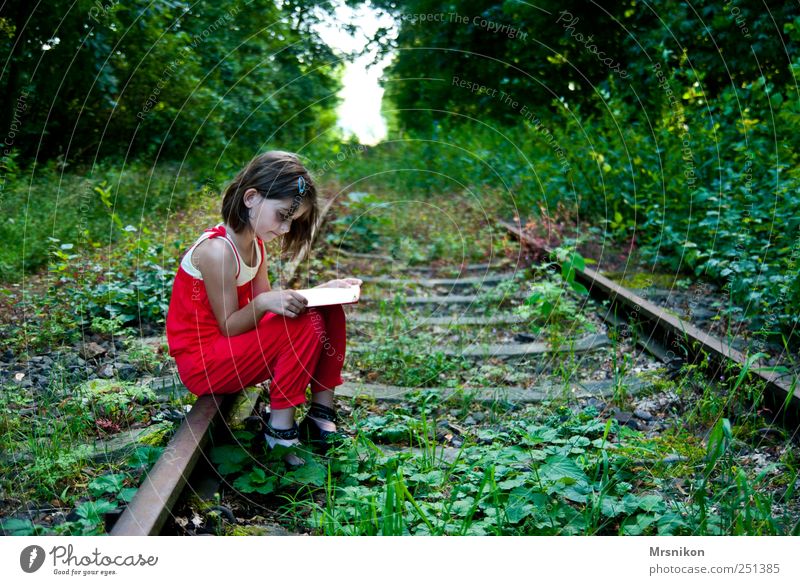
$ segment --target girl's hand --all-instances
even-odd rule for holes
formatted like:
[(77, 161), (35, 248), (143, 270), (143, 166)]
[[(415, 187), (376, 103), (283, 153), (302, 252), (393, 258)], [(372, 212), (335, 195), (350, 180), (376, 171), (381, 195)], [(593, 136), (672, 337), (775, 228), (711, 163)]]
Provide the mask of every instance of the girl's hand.
[(295, 291), (289, 290), (272, 291), (261, 293), (256, 297), (255, 302), (259, 302), (261, 307), (266, 311), (292, 318), (296, 317), (306, 310), (307, 299)]
[(354, 278), (346, 278), (342, 279), (337, 279), (329, 281), (323, 284), (317, 286), (312, 288), (344, 288), (356, 285), (360, 286), (364, 282), (360, 279)]

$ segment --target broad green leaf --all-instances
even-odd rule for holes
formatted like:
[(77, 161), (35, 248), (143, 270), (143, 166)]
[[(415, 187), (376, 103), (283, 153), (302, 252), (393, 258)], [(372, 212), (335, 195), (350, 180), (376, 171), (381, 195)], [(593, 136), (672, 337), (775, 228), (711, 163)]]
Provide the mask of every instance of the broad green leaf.
[(323, 486), (327, 478), (327, 472), (326, 467), (307, 459), (305, 464), (293, 471), (288, 473), (284, 476), (285, 480), (293, 481), (304, 484), (309, 484), (319, 486)]
[(548, 458), (544, 464), (538, 468), (539, 477), (544, 481), (548, 481), (555, 482), (561, 480), (570, 480), (580, 482), (588, 483), (588, 479), (584, 472), (573, 460), (561, 455), (556, 455)]
[(133, 498), (138, 490), (138, 488), (123, 488), (119, 493), (119, 499), (125, 502), (131, 502)]
[(231, 474), (242, 470), (244, 463), (251, 459), (251, 455), (241, 447), (236, 445), (222, 445), (212, 449), (210, 455), (212, 462), (215, 463), (220, 474), (225, 475)]
[(84, 502), (76, 508), (76, 512), (79, 517), (83, 518), (92, 523), (99, 523), (102, 519), (102, 515), (118, 509), (115, 503), (102, 499), (96, 501)]
[(240, 491), (244, 493), (251, 493), (255, 492), (263, 494), (268, 494), (273, 492), (277, 485), (279, 479), (275, 476), (267, 476), (263, 469), (259, 467), (248, 473), (241, 476), (235, 480), (233, 486)]
[(665, 504), (663, 498), (656, 494), (647, 494), (639, 498), (639, 507), (646, 512), (663, 512), (665, 508)]
[(125, 474), (109, 474), (94, 479), (88, 486), (90, 492), (93, 496), (98, 497), (107, 493), (115, 495), (122, 489), (125, 478)]

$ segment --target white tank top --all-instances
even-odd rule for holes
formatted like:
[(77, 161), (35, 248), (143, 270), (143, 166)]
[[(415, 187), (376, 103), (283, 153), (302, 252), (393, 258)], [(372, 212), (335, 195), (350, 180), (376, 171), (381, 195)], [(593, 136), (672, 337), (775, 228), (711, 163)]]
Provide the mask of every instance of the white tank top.
[[(256, 245), (257, 257), (255, 266), (249, 266), (245, 264), (234, 242), (228, 236), (226, 227), (226, 234), (222, 237), (233, 249), (237, 263), (237, 268), (236, 285), (240, 286), (249, 282), (254, 278), (263, 259), (261, 246), (256, 239)], [(215, 234), (205, 230), (182, 258), (180, 266), (190, 275), (195, 278), (202, 280), (202, 273), (192, 264), (191, 257), (194, 250), (199, 244)], [(223, 226), (223, 223), (219, 223), (216, 227)]]

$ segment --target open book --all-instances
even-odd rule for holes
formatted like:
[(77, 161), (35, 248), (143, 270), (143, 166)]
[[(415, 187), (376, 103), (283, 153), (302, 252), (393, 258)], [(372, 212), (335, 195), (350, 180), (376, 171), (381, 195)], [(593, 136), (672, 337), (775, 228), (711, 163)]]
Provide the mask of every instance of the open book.
[(346, 304), (356, 303), (359, 299), (360, 295), (360, 285), (353, 285), (348, 287), (329, 287), (306, 289), (299, 289), (295, 291), (300, 294), (308, 300), (307, 307), (323, 306), (327, 305)]

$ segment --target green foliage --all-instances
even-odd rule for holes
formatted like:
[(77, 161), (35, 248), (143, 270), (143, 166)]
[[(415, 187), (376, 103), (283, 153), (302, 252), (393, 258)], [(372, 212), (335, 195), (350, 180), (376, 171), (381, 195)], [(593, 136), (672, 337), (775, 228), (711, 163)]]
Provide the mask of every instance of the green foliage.
[[(793, 74), (783, 55), (797, 55), (787, 46), (791, 30), (799, 11), (795, 5), (773, 3), (767, 11), (757, 0), (743, 0), (732, 3), (718, 0), (695, 7), (679, 0), (666, 0), (655, 7), (647, 3), (611, 2), (602, 6), (577, 0), (538, 2), (535, 6), (526, 2), (486, 0), (451, 2), (420, 0), (401, 3), (379, 0), (369, 3), (397, 17), (396, 39), (388, 29), (377, 32), (377, 47), (395, 53), (385, 79), (406, 81), (386, 83), (386, 98), (397, 110), (392, 121), (395, 129), (404, 128), (427, 133), (438, 124), (459, 118), (511, 126), (521, 124), (524, 104), (530, 113), (546, 119), (548, 113), (568, 105), (571, 111), (593, 115), (614, 107), (606, 102), (609, 96), (621, 96), (626, 102), (643, 108), (647, 114), (661, 110), (669, 101), (652, 69), (656, 62), (668, 69), (685, 69), (690, 84), (677, 93), (702, 102), (712, 102), (723, 90), (764, 77), (780, 86), (793, 84)], [(438, 21), (425, 20), (425, 15), (438, 15)], [(573, 136), (595, 136), (589, 130)]]
[(376, 196), (362, 192), (350, 192), (343, 202), (343, 212), (339, 213), (332, 223), (332, 228), (326, 236), (326, 241), (335, 247), (358, 252), (370, 252), (378, 246), (381, 228), (387, 224), (387, 220), (382, 213), (382, 209), (386, 204), (381, 202)]
[(138, 406), (155, 401), (155, 394), (152, 389), (132, 383), (109, 380), (92, 379), (75, 388), (72, 396), (70, 396), (65, 406), (79, 412), (85, 413), (94, 420), (105, 419), (119, 425), (129, 425), (140, 420), (143, 415)]
[[(722, 91), (716, 102), (699, 104), (685, 99), (679, 117), (667, 108), (644, 121), (637, 110), (617, 96), (609, 96), (606, 114), (583, 119), (568, 111), (557, 113), (544, 122), (570, 164), (566, 173), (544, 135), (521, 123), (499, 131), (477, 124), (440, 123), (435, 131), (438, 142), (405, 141), (402, 149), (390, 143), (371, 156), (369, 164), (392, 167), (423, 168), (427, 160), (436, 160), (438, 171), (484, 196), (500, 203), (496, 215), (534, 217), (542, 210), (566, 203), (589, 222), (606, 226), (595, 237), (598, 244), (611, 236), (637, 250), (642, 258), (660, 271), (696, 275), (718, 283), (729, 292), (734, 306), (768, 337), (795, 330), (800, 314), (800, 282), (795, 277), (800, 249), (800, 220), (794, 210), (800, 203), (796, 136), (800, 136), (800, 117), (797, 103), (786, 98), (772, 118), (767, 97), (776, 89), (761, 81)], [(370, 188), (423, 193), (438, 186), (428, 173), (371, 177)], [(343, 177), (350, 181), (371, 172), (356, 159)], [(664, 79), (676, 93), (684, 82), (680, 71), (666, 72)], [(691, 146), (684, 161), (684, 139)], [(591, 136), (591, 140), (575, 140), (575, 136)], [(740, 114), (738, 104), (748, 104)], [(787, 137), (775, 143), (775, 135)]]
[[(1, 22), (8, 34), (0, 45), (3, 61), (10, 64), (3, 85), (4, 105), (17, 104), (3, 109), (3, 127), (7, 129), (14, 113), (23, 120), (14, 145), (28, 158), (35, 154), (46, 160), (64, 152), (63, 158), (93, 160), (111, 155), (180, 158), (193, 151), (201, 158), (221, 148), (243, 158), (266, 142), (303, 144), (334, 126), (338, 68), (336, 57), (310, 26), (318, 19), (312, 3), (296, 1), (279, 6), (265, 0), (227, 4), (203, 3), (201, 7), (181, 0), (155, 4), (139, 0), (101, 5), (89, 0), (74, 3), (56, 0), (44, 11), (24, 1), (7, 2)], [(287, 122), (286, 112), (303, 112)], [(49, 105), (57, 102), (63, 106), (54, 110)]]
[(146, 229), (164, 223), (171, 209), (184, 206), (202, 189), (197, 175), (181, 175), (179, 165), (164, 163), (152, 168), (142, 161), (128, 161), (124, 164), (110, 159), (96, 162), (91, 169), (79, 166), (66, 170), (52, 161), (26, 169), (17, 177), (6, 177), (0, 204), (0, 210), (7, 219), (0, 223), (0, 235), (5, 243), (0, 252), (0, 280), (19, 283), (24, 272), (32, 272), (49, 263), (56, 276), (68, 275), (78, 269), (80, 256), (95, 253), (104, 246), (115, 246), (120, 240), (131, 237), (131, 228), (144, 235)]
[[(586, 296), (588, 291), (575, 278), (575, 270), (584, 270), (586, 262), (580, 254), (573, 250), (559, 247), (554, 250), (552, 261), (543, 263), (534, 268), (538, 278), (531, 279), (530, 294), (522, 306), (515, 309), (518, 314), (531, 319), (530, 326), (534, 332), (539, 332), (545, 327), (550, 335), (557, 338), (570, 331), (574, 336), (576, 330), (583, 329), (591, 331), (594, 327), (579, 308), (576, 299), (576, 295)], [(556, 273), (552, 270), (560, 263), (560, 272)]]
[(466, 360), (459, 356), (446, 355), (441, 351), (418, 352), (403, 349), (413, 347), (424, 347), (419, 337), (400, 333), (395, 339), (385, 339), (369, 351), (356, 354), (351, 366), (365, 372), (380, 372), (382, 382), (415, 388), (443, 385), (452, 374), (466, 368)]
[[(800, 34), (797, 6), (785, 4), (767, 12), (756, 2), (711, 2), (696, 11), (681, 1), (661, 3), (656, 14), (648, 4), (597, 6), (576, 2), (546, 3), (535, 8), (518, 2), (441, 3), (420, 0), (406, 5), (380, 1), (375, 5), (395, 14), (456, 14), (467, 20), (431, 23), (400, 18), (397, 41), (378, 36), (382, 48), (402, 47), (386, 75), (415, 82), (387, 84), (387, 101), (398, 110), (391, 140), (342, 170), (348, 181), (370, 176), (369, 187), (438, 195), (448, 189), (441, 177), (469, 193), (502, 200), (505, 217), (518, 214), (524, 220), (563, 202), (587, 222), (604, 227), (599, 236), (623, 243), (661, 270), (700, 276), (724, 286), (731, 296), (734, 311), (748, 318), (764, 338), (794, 331), (800, 318), (800, 282), (796, 277), (800, 246), (800, 219), (795, 211), (798, 205), (800, 105), (793, 80), (799, 66), (797, 46)], [(426, 169), (435, 161), (435, 172), (373, 174), (373, 168)], [(486, 30), (481, 21), (515, 28), (522, 36)], [(628, 71), (625, 77), (600, 60), (592, 47)], [(473, 84), (461, 88), (453, 78)], [(592, 36), (592, 46), (580, 41)]]
[[(653, 438), (600, 417), (592, 406), (578, 412), (557, 405), (503, 417), (501, 425), (482, 426), (476, 433), (464, 435), (465, 445), (448, 453), (436, 444), (431, 418), (444, 405), (434, 393), (421, 391), (402, 406), (377, 415), (354, 408), (352, 438), (334, 447), (323, 461), (302, 449), (263, 451), (263, 442), (250, 433), (237, 433), (234, 444), (216, 446), (211, 458), (233, 488), (272, 507), (288, 501), (280, 509), (288, 523), (326, 535), (616, 535), (789, 534), (797, 523), (790, 510), (775, 507), (768, 484), (778, 477), (788, 486), (795, 486), (796, 466), (788, 460), (750, 474), (734, 458), (736, 428), (726, 419), (715, 424), (704, 446), (682, 428)], [(289, 469), (282, 459), (289, 450), (306, 460), (306, 466)], [(683, 462), (661, 463), (663, 452), (678, 452)]]

